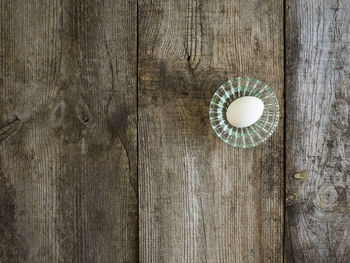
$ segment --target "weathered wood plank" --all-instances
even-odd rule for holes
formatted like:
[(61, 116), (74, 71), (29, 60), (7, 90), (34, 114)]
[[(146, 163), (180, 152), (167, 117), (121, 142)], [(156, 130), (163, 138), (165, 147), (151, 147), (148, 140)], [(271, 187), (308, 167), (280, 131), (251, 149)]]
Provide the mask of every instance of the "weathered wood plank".
[(180, 3), (168, 0), (139, 0), (139, 165), (140, 227), (140, 262), (280, 262), (282, 258), (283, 206), (283, 120), (269, 141), (257, 148), (242, 150), (226, 145), (216, 137), (209, 124), (208, 109), (211, 97), (220, 84), (233, 77), (247, 75), (266, 81), (277, 94), (283, 112), (283, 2), (275, 0), (259, 1), (233, 0), (203, 1), (191, 0)]
[(0, 146), (1, 162), (0, 187), (0, 262), (117, 262), (136, 262), (138, 258), (136, 134), (136, 70), (137, 2), (120, 0), (90, 1), (18, 1), (0, 0), (0, 7)]
[[(286, 60), (287, 64), (286, 71), (286, 138), (287, 189), (290, 202), (287, 211), (286, 231), (288, 235), (286, 242), (286, 262), (350, 262), (350, 249), (349, 226), (350, 214), (349, 189), (350, 171), (349, 86), (350, 63), (349, 59), (350, 53), (350, 2), (345, 0), (326, 0), (322, 1), (302, 0), (292, 1), (288, 0), (286, 8)], [(300, 171), (308, 171), (303, 174), (294, 174)]]

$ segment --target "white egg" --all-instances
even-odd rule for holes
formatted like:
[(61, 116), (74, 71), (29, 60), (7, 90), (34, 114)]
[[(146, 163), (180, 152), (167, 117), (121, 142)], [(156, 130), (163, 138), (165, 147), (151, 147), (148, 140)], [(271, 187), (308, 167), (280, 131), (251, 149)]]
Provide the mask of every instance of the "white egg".
[(237, 99), (232, 102), (229, 106), (227, 110), (226, 115), (228, 122), (232, 125), (236, 127), (241, 128), (247, 127), (252, 125), (259, 120), (264, 110), (264, 105), (263, 101), (256, 97), (250, 96), (245, 96)]

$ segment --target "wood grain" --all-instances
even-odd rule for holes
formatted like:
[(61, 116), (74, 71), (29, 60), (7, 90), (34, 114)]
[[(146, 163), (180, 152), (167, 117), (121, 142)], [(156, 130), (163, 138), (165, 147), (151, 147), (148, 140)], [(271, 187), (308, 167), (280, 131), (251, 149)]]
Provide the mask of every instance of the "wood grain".
[[(349, 94), (350, 76), (350, 27), (350, 2), (343, 0), (332, 1), (288, 0), (286, 6), (286, 139), (287, 189), (290, 202), (287, 208), (286, 235), (286, 262), (350, 262), (350, 227), (349, 223), (350, 217), (349, 187), (350, 173), (350, 143), (349, 112), (350, 98)], [(306, 173), (296, 173), (301, 171)]]
[(138, 98), (139, 164), (140, 262), (280, 262), (283, 255), (282, 243), (283, 221), (283, 187), (284, 183), (283, 160), (283, 119), (274, 135), (265, 144), (253, 149), (237, 149), (225, 144), (216, 136), (209, 123), (208, 110), (211, 97), (220, 84), (235, 76), (252, 76), (267, 82), (275, 92), (279, 100), (283, 117), (283, 2), (278, 0), (258, 1), (234, 0), (203, 1), (191, 0), (180, 3), (168, 0), (139, 0), (139, 87)]
[(0, 262), (117, 262), (138, 262), (137, 170), (136, 109), (136, 64), (137, 8), (136, 1), (111, 0), (99, 1), (43, 1), (15, 1), (0, 0), (0, 151), (1, 157), (0, 188)]

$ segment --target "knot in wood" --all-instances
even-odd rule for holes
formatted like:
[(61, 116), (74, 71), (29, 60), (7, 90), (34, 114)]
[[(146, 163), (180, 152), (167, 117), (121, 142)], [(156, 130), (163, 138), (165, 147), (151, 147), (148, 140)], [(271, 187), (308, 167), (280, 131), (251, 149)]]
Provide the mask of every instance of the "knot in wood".
[(290, 192), (286, 194), (286, 206), (291, 206), (297, 199), (297, 194), (295, 193)]
[(4, 121), (0, 121), (0, 142), (6, 139), (16, 132), (18, 129), (21, 123), (19, 119), (16, 115), (15, 115), (10, 118)]
[(91, 114), (87, 105), (80, 96), (71, 96), (67, 95), (59, 101), (54, 108), (51, 114), (51, 126), (54, 131), (58, 134), (63, 134), (66, 142), (76, 142), (82, 139), (83, 131), (91, 127)]
[(318, 193), (318, 202), (319, 206), (323, 209), (336, 208), (336, 207), (338, 203), (339, 196), (337, 191), (335, 187), (332, 185), (328, 184), (320, 187)]
[(301, 172), (296, 172), (293, 176), (293, 180), (297, 182), (302, 182), (306, 180), (310, 175), (310, 172), (308, 171), (299, 171)]

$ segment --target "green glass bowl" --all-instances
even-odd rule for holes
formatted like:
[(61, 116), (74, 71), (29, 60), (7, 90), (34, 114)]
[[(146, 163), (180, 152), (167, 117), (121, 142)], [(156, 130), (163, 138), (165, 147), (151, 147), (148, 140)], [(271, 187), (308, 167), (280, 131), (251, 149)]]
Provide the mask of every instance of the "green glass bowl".
[[(219, 87), (219, 88), (215, 93), (211, 101), (209, 111), (209, 116), (212, 127), (218, 136), (225, 142), (233, 146), (241, 148), (247, 148), (254, 147), (266, 141), (273, 133), (278, 125), (279, 117), (279, 104), (276, 96), (270, 88), (266, 84), (259, 80), (247, 77), (239, 77), (228, 81)], [(234, 100), (244, 96), (254, 96), (262, 100), (264, 104), (264, 110), (262, 115), (259, 120), (250, 126), (242, 128), (232, 126), (228, 121), (226, 117), (226, 112), (228, 107)]]

